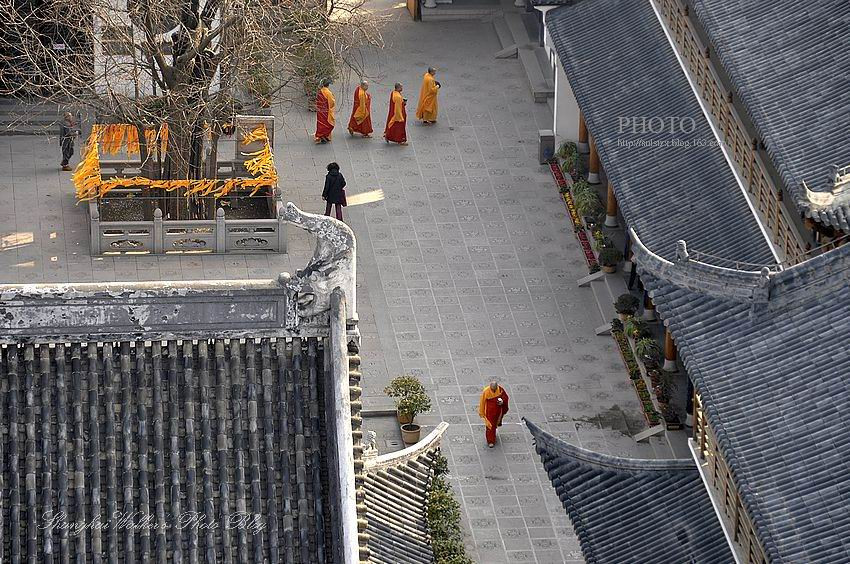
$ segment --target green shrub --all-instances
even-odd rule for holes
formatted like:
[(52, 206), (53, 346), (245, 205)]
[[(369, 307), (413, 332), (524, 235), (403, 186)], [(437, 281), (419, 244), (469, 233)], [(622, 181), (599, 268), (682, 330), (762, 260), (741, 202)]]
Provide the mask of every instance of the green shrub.
[(615, 311), (620, 314), (629, 315), (634, 315), (639, 306), (639, 299), (633, 295), (628, 293), (625, 293), (620, 295), (614, 303)]
[(624, 332), (631, 337), (635, 339), (646, 337), (650, 335), (647, 323), (644, 320), (633, 317), (629, 317), (625, 322), (624, 327)]
[(425, 389), (420, 380), (413, 376), (409, 375), (404, 375), (394, 378), (384, 390), (384, 393), (390, 397), (395, 398), (399, 398), (412, 393), (425, 392)]
[(584, 216), (598, 217), (604, 211), (604, 207), (600, 197), (595, 191), (590, 191), (586, 192), (581, 192), (577, 194), (574, 191), (574, 199), (577, 210)]
[(428, 528), (431, 538), (431, 545), (436, 564), (473, 564), (472, 560), (466, 556), (461, 526), (461, 506), (454, 497), (450, 486), (443, 476), (448, 472), (448, 466), (445, 458), (442, 454), (438, 454), (434, 468), (435, 474), (428, 491), (428, 503), (427, 514)]
[(638, 356), (656, 361), (660, 358), (661, 352), (660, 346), (654, 338), (648, 337), (644, 337), (637, 340), (635, 344), (635, 349)]
[[(605, 266), (616, 266), (622, 260), (623, 256), (619, 250), (615, 248), (603, 248), (599, 254), (599, 263)], [(618, 312), (619, 313), (625, 313), (623, 312)]]
[(596, 189), (592, 186), (584, 179), (579, 179), (574, 182), (572, 186), (572, 192), (575, 198), (579, 194), (596, 193)]

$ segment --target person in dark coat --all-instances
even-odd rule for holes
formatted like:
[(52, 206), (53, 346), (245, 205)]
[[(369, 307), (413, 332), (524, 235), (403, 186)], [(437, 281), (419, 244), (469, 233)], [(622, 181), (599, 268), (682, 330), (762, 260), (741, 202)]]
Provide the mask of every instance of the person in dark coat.
[(62, 153), (62, 158), (61, 167), (63, 171), (68, 171), (72, 170), (69, 164), (69, 162), (74, 153), (75, 139), (80, 132), (79, 127), (70, 112), (66, 112), (60, 125), (60, 145)]
[(343, 176), (339, 171), (339, 165), (334, 162), (327, 165), (328, 174), (327, 172), (322, 198), (326, 201), (326, 208), (325, 215), (330, 216), (332, 205), (336, 205), (336, 218), (341, 221), (343, 220), (342, 212), (342, 208), (347, 205), (345, 190), (346, 182)]

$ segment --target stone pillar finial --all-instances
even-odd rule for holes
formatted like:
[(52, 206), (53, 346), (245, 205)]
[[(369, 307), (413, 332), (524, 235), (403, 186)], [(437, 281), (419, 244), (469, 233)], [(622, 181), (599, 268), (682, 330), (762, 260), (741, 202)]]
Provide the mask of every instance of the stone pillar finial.
[(689, 262), (689, 254), (685, 240), (678, 240), (676, 244), (676, 257), (679, 262)]

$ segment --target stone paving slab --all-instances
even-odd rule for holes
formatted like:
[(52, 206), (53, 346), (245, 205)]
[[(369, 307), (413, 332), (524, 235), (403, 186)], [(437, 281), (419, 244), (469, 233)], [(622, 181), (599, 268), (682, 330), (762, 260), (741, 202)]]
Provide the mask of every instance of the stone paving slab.
[[(337, 132), (331, 145), (313, 146), (314, 115), (291, 110), (278, 124), (276, 158), (286, 199), (309, 211), (324, 211), (320, 196), (326, 163), (337, 160), (348, 181), (348, 195), (383, 190), (383, 199), (346, 209), (346, 217), (357, 235), (359, 304), (365, 408), (387, 406), (382, 390), (391, 378), (406, 371), (421, 377), (432, 395), (434, 410), (418, 419), (426, 426), (448, 421), (444, 450), (451, 464), (452, 482), (463, 505), (465, 539), (471, 557), (481, 563), (534, 562), (541, 564), (581, 561), (581, 552), (564, 510), (547, 479), (520, 417), (528, 417), (562, 438), (591, 449), (626, 456), (653, 458), (665, 449), (661, 443), (635, 444), (629, 435), (644, 427), (638, 403), (611, 339), (593, 336), (598, 314), (591, 289), (576, 287), (575, 281), (587, 271), (548, 169), (537, 164), (537, 129), (552, 127), (547, 105), (533, 103), (518, 60), (494, 60), (499, 44), (490, 22), (412, 23), (398, 7), (386, 32), (388, 48), (370, 60), (376, 139), (349, 138), (343, 128), (349, 116), (351, 89), (335, 86), (340, 106)], [(266, 278), (304, 266), (312, 252), (312, 240), (297, 229), (290, 229), (290, 255), (89, 257), (85, 210), (75, 205), (69, 174), (57, 171), (57, 146), (37, 137), (0, 137), (0, 282)], [(422, 72), (431, 64), (441, 69), (440, 120), (435, 127), (409, 126), (410, 147), (386, 145), (379, 138), (392, 82), (404, 82), (412, 116)], [(495, 449), (487, 449), (476, 403), (482, 386), (492, 378), (499, 379), (513, 397)], [(383, 439), (392, 438), (392, 421), (374, 422)]]

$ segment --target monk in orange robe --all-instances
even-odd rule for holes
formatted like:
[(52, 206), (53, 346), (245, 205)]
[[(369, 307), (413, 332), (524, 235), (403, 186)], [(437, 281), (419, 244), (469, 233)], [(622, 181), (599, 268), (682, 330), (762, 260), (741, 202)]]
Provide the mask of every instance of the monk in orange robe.
[(424, 125), (430, 125), (436, 122), (438, 110), (437, 93), (441, 86), (435, 79), (436, 69), (430, 66), (427, 71), (423, 76), (423, 80), (420, 92), (419, 101), (416, 112), (416, 118), (422, 121)]
[(486, 438), (488, 447), (493, 448), (496, 441), (496, 428), (502, 425), (502, 419), (509, 409), (509, 396), (505, 391), (497, 382), (493, 381), (483, 389), (479, 403), (479, 415), (484, 421), (486, 428)]
[(370, 137), (373, 130), (371, 119), (371, 96), (368, 92), (368, 81), (362, 80), (360, 84), (355, 91), (352, 113), (348, 125), (348, 131), (352, 136), (356, 132), (361, 134), (365, 137)]
[(384, 137), (388, 144), (390, 141), (398, 143), (401, 145), (407, 145), (406, 130), (406, 121), (407, 117), (406, 110), (406, 102), (401, 93), (403, 89), (401, 83), (396, 83), (394, 90), (391, 95), (387, 120)]
[(335, 122), (335, 99), (329, 88), (331, 81), (326, 79), (321, 82), (322, 85), (317, 95), (316, 101), (317, 119), (315, 138), (315, 143), (326, 143), (330, 141)]

